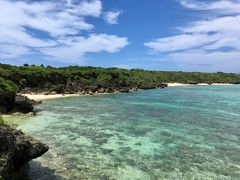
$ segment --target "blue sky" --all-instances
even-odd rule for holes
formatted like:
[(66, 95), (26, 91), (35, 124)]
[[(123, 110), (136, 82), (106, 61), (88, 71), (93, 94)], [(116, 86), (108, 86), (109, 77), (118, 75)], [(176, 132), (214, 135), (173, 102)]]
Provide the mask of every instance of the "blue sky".
[(240, 73), (240, 0), (119, 0), (60, 0), (56, 1), (24, 0), (20, 1), (12, 0), (0, 0), (0, 5), (1, 9), (0, 14), (0, 62), (21, 65), (25, 63), (59, 66), (77, 65), (90, 66), (133, 68), (140, 68), (154, 70), (189, 71), (195, 71), (214, 72), (219, 71)]

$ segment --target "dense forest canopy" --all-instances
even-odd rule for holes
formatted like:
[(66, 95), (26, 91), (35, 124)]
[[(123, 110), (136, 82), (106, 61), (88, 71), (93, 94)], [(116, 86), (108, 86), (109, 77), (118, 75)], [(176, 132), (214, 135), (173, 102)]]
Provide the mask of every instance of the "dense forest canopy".
[[(213, 73), (187, 72), (177, 72), (155, 71), (151, 71), (139, 69), (133, 69), (129, 70), (116, 68), (85, 67), (73, 66), (56, 68), (49, 66), (45, 67), (32, 65), (30, 66), (26, 64), (23, 66), (15, 66), (4, 64), (0, 64), (0, 68), (1, 88), (6, 88), (11, 91), (21, 91), (27, 88), (37, 91), (45, 90), (56, 91), (60, 93), (66, 91), (66, 89), (74, 91), (74, 92), (85, 88), (86, 87), (94, 86), (98, 88), (103, 87), (134, 87), (138, 88), (145, 87), (153, 87), (158, 86), (163, 83), (177, 82), (180, 83), (193, 83), (191, 84), (200, 83), (232, 83), (236, 84), (240, 83), (240, 74), (226, 73), (221, 72)], [(13, 82), (17, 87), (10, 83)]]

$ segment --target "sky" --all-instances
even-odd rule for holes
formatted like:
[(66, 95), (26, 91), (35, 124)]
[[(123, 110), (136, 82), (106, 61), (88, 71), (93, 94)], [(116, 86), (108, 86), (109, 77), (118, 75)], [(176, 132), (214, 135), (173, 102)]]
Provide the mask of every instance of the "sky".
[(172, 71), (229, 72), (240, 73), (240, 0), (44, 0), (0, 0), (0, 63), (19, 65), (26, 63), (40, 65), (62, 66), (77, 65), (82, 66), (115, 67), (130, 69), (137, 68), (152, 70)]

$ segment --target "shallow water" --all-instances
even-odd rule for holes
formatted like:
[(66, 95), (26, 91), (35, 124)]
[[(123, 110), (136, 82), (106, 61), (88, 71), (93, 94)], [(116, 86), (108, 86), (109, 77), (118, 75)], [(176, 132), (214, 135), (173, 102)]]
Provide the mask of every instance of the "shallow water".
[(164, 89), (141, 91), (127, 94), (109, 95), (85, 97), (76, 97), (50, 100), (37, 107), (40, 111), (39, 115), (24, 121), (19, 127), (23, 131), (36, 137), (50, 146), (50, 151), (40, 158), (30, 163), (29, 175), (34, 179), (147, 179), (236, 179), (240, 178), (240, 86), (205, 86), (201, 87), (173, 87)]

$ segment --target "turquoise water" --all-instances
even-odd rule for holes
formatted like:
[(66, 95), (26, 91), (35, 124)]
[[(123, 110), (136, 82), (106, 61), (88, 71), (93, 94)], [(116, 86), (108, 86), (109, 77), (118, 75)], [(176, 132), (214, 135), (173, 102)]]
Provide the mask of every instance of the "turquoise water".
[(141, 91), (126, 94), (94, 96), (84, 97), (76, 97), (50, 100), (37, 107), (40, 111), (38, 116), (27, 119), (19, 126), (23, 131), (41, 140), (50, 146), (50, 152), (30, 163), (29, 175), (34, 179), (145, 179), (185, 179), (239, 179), (240, 175), (240, 86), (203, 86), (201, 87), (170, 87), (165, 89)]

